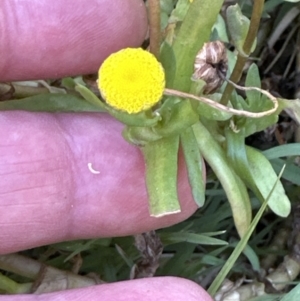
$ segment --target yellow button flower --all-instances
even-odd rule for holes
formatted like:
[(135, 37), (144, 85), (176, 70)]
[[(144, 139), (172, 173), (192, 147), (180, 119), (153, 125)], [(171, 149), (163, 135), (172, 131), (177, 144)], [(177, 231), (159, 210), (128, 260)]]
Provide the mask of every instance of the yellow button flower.
[(165, 76), (164, 71), (161, 65), (151, 53), (140, 48), (126, 48), (110, 55), (103, 63), (99, 70), (98, 86), (102, 96), (108, 104), (117, 109), (128, 112), (130, 114), (137, 113), (150, 108), (156, 104), (162, 97), (165, 86)]

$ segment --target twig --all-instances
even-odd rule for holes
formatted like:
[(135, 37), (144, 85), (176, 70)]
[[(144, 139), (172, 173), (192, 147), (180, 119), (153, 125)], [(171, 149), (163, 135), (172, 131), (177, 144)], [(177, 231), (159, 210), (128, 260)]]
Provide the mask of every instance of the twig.
[[(261, 16), (263, 10), (264, 4), (264, 0), (255, 0), (254, 3), (252, 12), (251, 21), (245, 42), (243, 48), (244, 53), (249, 56), (253, 44), (257, 35), (258, 30)], [(235, 65), (234, 69), (230, 77), (230, 81), (236, 83), (240, 80), (242, 74), (243, 68), (248, 58), (238, 53), (237, 61)], [(220, 103), (224, 105), (228, 103), (230, 96), (233, 90), (233, 86), (227, 85), (221, 99)]]

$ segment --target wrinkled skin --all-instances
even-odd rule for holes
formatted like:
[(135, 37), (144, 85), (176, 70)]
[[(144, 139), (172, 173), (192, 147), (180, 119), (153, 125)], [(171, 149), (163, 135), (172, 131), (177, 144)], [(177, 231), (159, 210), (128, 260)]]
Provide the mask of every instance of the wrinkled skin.
[[(178, 184), (182, 208), (181, 213), (160, 218), (148, 217), (147, 197), (144, 179), (144, 163), (139, 149), (125, 142), (121, 136), (122, 125), (104, 114), (57, 114), (18, 112), (0, 112), (0, 242), (0, 254), (4, 254), (66, 240), (97, 237), (128, 235), (159, 228), (177, 223), (189, 217), (196, 209), (188, 185), (185, 167), (180, 158)], [(138, 47), (145, 37), (147, 30), (147, 19), (144, 4), (139, 0), (103, 0), (77, 1), (72, 0), (58, 1), (36, 0), (2, 0), (0, 7), (1, 16), (0, 21), (0, 81), (24, 80), (61, 77), (95, 72), (105, 57), (111, 53), (125, 47)], [(42, 295), (1, 296), (0, 301), (43, 300), (139, 300), (143, 301), (158, 300), (185, 300), (212, 301), (206, 292), (194, 283), (187, 280), (173, 277), (156, 278), (128, 281)], [(95, 175), (88, 169), (88, 163), (92, 163), (92, 167), (101, 173)]]

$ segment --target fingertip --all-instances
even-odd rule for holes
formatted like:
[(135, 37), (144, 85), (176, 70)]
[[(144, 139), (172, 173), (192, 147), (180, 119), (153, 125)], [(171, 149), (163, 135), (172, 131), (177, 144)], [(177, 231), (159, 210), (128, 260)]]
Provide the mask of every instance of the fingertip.
[[(132, 300), (141, 301), (155, 301), (159, 300), (170, 301), (213, 301), (206, 291), (197, 284), (189, 280), (175, 277), (154, 277), (120, 282), (107, 284), (103, 284), (91, 287), (79, 289), (74, 289), (39, 295), (24, 295), (14, 296), (14, 301), (33, 301), (37, 300), (42, 301), (55, 301), (60, 300), (71, 301), (92, 300), (111, 301), (111, 300), (118, 301)], [(4, 297), (0, 300), (5, 301), (12, 301), (11, 297)]]
[(111, 53), (126, 47), (136, 47), (141, 44), (146, 34), (147, 26), (147, 17), (145, 7), (142, 0), (92, 0), (88, 2), (69, 0), (62, 1), (28, 0), (21, 1), (9, 0), (1, 2), (1, 9), (3, 18), (0, 25), (1, 31), (0, 56), (5, 59), (0, 60), (0, 81), (25, 80), (47, 78), (55, 78), (96, 72), (102, 61)]
[[(0, 238), (6, 243), (0, 246), (0, 253), (5, 254), (42, 245), (73, 239), (130, 235), (170, 226), (184, 220), (194, 213), (197, 207), (193, 200), (185, 166), (183, 156), (179, 156), (178, 181), (178, 191), (182, 212), (157, 218), (149, 216), (148, 201), (145, 179), (145, 166), (143, 157), (139, 148), (126, 142), (121, 135), (123, 125), (105, 114), (56, 114), (20, 112), (1, 112), (0, 125), (0, 133), (3, 137), (0, 144), (0, 153), (4, 163), (0, 167), (0, 215), (1, 225)], [(90, 163), (99, 173), (93, 173), (89, 168)]]
[[(170, 301), (187, 301), (185, 300), (194, 301), (214, 301), (203, 288), (194, 282), (183, 278), (175, 277), (155, 277), (151, 278), (148, 278), (125, 281), (93, 287), (93, 290), (83, 289), (76, 297), (73, 295), (69, 298), (76, 298), (71, 300), (78, 301), (88, 297), (86, 293), (89, 291), (88, 298), (90, 300), (98, 300), (97, 298), (103, 301), (112, 301), (110, 300), (119, 301), (129, 300), (144, 301), (155, 301), (159, 300)], [(48, 301), (48, 299), (44, 300)]]

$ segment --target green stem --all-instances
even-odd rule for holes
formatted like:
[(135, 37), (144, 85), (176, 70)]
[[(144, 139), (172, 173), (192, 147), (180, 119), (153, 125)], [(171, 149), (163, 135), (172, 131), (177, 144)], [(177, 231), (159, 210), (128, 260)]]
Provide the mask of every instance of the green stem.
[[(244, 52), (247, 56), (251, 53), (251, 49), (257, 35), (258, 30), (263, 9), (264, 5), (264, 0), (255, 0), (252, 12), (251, 21), (245, 42), (243, 48)], [(246, 62), (248, 57), (238, 54), (236, 63), (233, 71), (229, 79), (236, 84), (240, 79), (242, 74), (243, 68)], [(227, 85), (221, 99), (220, 104), (227, 105), (231, 94), (234, 88), (231, 84), (227, 84)]]
[(157, 58), (159, 58), (160, 47), (161, 39), (160, 18), (160, 1), (158, 0), (149, 0), (148, 3), (148, 13), (149, 25), (150, 45), (150, 52)]

